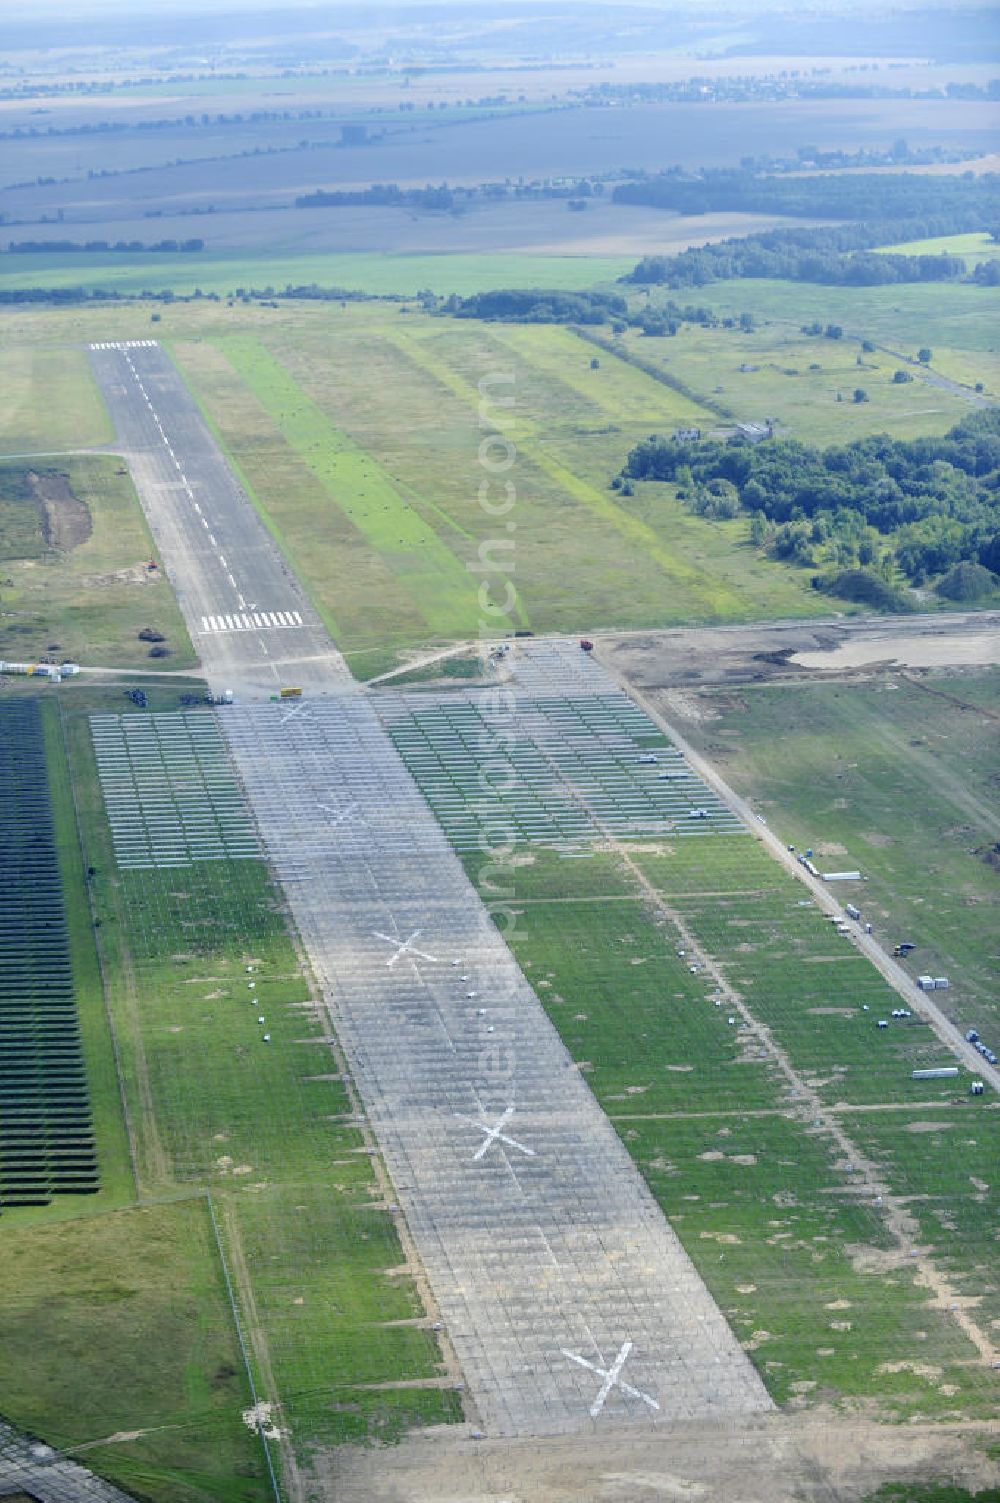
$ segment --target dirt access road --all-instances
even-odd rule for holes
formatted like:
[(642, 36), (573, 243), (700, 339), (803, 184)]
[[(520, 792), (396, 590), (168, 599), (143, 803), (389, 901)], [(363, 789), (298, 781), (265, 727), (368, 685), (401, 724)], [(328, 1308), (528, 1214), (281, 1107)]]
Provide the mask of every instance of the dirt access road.
[(1000, 1484), (1000, 1464), (987, 1458), (985, 1442), (996, 1442), (1000, 1430), (960, 1425), (892, 1426), (815, 1409), (809, 1413), (765, 1415), (740, 1424), (678, 1425), (657, 1432), (499, 1442), (474, 1441), (468, 1434), (439, 1431), (412, 1437), (398, 1446), (376, 1450), (345, 1447), (317, 1459), (317, 1473), (338, 1503), (681, 1503), (855, 1503), (885, 1482), (943, 1476), (974, 1489)]

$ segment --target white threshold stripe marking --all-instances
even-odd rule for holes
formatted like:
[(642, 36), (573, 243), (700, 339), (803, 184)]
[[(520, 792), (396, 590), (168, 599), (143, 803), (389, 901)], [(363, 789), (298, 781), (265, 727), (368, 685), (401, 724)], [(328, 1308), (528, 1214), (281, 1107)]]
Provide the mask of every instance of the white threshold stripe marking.
[(234, 631), (292, 630), (300, 628), (304, 625), (300, 612), (294, 611), (269, 612), (263, 611), (247, 611), (240, 596), (241, 609), (237, 612), (202, 615), (202, 634), (215, 634)]

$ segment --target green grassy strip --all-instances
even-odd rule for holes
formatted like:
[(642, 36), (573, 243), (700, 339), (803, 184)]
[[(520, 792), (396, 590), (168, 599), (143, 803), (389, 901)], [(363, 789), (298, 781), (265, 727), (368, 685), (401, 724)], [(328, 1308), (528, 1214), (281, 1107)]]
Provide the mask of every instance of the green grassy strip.
[(242, 338), (225, 340), (219, 344), (233, 368), (276, 419), (286, 439), (323, 486), (332, 503), (344, 511), (378, 552), (388, 560), (401, 588), (414, 599), (431, 633), (446, 635), (475, 635), (479, 619), (475, 578), (404, 498), (376, 460), (339, 430), (259, 341)]

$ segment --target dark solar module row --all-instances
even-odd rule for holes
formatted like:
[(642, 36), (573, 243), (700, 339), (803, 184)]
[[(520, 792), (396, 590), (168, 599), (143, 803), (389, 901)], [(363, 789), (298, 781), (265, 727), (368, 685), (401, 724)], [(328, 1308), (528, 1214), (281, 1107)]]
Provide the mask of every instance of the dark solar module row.
[(26, 700), (0, 705), (0, 1207), (47, 1205), (58, 1194), (94, 1194), (99, 1188), (98, 1166), (76, 1007), (58, 852), (49, 795), (41, 714), (36, 701)]

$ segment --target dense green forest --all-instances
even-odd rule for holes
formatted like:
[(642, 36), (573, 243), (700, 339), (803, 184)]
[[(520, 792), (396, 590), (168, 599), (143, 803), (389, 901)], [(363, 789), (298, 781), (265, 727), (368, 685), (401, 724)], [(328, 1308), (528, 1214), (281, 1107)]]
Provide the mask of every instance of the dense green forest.
[[(977, 176), (932, 176), (920, 173), (781, 175), (762, 175), (750, 168), (707, 168), (695, 173), (676, 167), (654, 176), (639, 176), (614, 188), (613, 199), (617, 202), (648, 205), (690, 215), (732, 211), (842, 220), (852, 224), (879, 225), (892, 231), (881, 243), (891, 243), (901, 225), (922, 226), (911, 238), (988, 229), (1000, 221), (1000, 175)], [(847, 248), (859, 248), (880, 242), (859, 240)]]
[(625, 298), (619, 295), (586, 291), (568, 292), (549, 289), (501, 289), (479, 293), (464, 298), (454, 295), (444, 300), (428, 299), (439, 311), (461, 318), (473, 318), (478, 320), (536, 323), (576, 323), (586, 325), (602, 324), (610, 319), (628, 322), (628, 308)]
[[(776, 278), (827, 284), (861, 285), (952, 280), (967, 276), (964, 260), (948, 255), (872, 255), (873, 247), (905, 240), (992, 230), (1000, 223), (1000, 177), (933, 177), (912, 173), (798, 177), (761, 175), (750, 169), (706, 171), (694, 177), (675, 169), (615, 188), (615, 201), (651, 205), (690, 215), (733, 210), (838, 219), (843, 222), (822, 228), (784, 229), (692, 248), (675, 255), (647, 255), (625, 281), (681, 287), (744, 277)], [(1000, 284), (1000, 269), (989, 263), (976, 268), (971, 279), (990, 285)]]
[(881, 434), (824, 450), (780, 437), (752, 445), (744, 441), (650, 437), (633, 448), (613, 488), (629, 488), (634, 480), (668, 481), (678, 486), (678, 494), (695, 512), (720, 519), (750, 512), (752, 542), (777, 557), (827, 572), (816, 577), (817, 585), (850, 583), (852, 590), (864, 592), (866, 578), (873, 582), (865, 597), (880, 605), (891, 601), (873, 596), (890, 591), (899, 571), (916, 586), (970, 564), (942, 592), (965, 599), (997, 588), (1000, 569), (1000, 412), (984, 410), (964, 420), (945, 435), (904, 441)]
[[(665, 284), (673, 287), (702, 286), (714, 281), (744, 278), (767, 278), (835, 285), (868, 285), (959, 280), (967, 276), (964, 259), (946, 254), (909, 255), (856, 251), (845, 254), (837, 249), (838, 230), (791, 231), (785, 230), (695, 247), (672, 256), (654, 255), (645, 257), (624, 280), (639, 284)], [(995, 286), (1000, 280), (994, 261), (977, 268), (971, 280)]]

